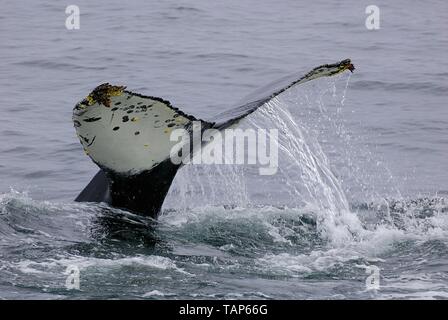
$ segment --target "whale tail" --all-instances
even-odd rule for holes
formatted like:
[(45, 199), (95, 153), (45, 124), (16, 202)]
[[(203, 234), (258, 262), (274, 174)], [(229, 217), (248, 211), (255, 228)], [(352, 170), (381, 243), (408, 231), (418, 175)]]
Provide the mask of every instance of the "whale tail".
[(353, 71), (354, 67), (348, 59), (338, 63), (319, 66), (304, 75), (294, 75), (286, 77), (267, 86), (250, 95), (244, 103), (216, 116), (213, 121), (206, 121), (187, 114), (172, 106), (170, 102), (160, 98), (143, 95), (127, 91), (125, 87), (103, 84), (94, 89), (88, 96), (74, 107), (73, 120), (77, 135), (87, 155), (99, 166), (100, 170), (74, 201), (87, 202), (105, 202), (115, 207), (126, 209), (139, 214), (156, 217), (160, 211), (164, 200), (177, 171), (182, 166), (171, 161), (170, 155), (177, 142), (169, 140), (171, 132), (176, 129), (183, 129), (188, 134), (192, 134), (193, 122), (198, 121), (201, 125), (202, 130), (213, 128), (221, 130), (235, 124), (280, 94), (293, 86), (318, 78), (337, 74), (347, 70)]

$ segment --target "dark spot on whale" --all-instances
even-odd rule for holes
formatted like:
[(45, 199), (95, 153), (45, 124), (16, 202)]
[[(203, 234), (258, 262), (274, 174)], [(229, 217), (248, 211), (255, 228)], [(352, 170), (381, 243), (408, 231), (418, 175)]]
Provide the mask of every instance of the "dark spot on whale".
[(111, 109), (111, 111), (115, 111), (118, 110), (118, 107), (115, 107)]
[(126, 111), (128, 112), (126, 113), (130, 114), (134, 112), (133, 110)]
[(114, 127), (113, 130), (116, 131), (120, 129), (120, 127), (118, 126), (116, 127)]
[(135, 135), (139, 135), (140, 133), (141, 132), (137, 131), (136, 130)]
[(127, 116), (123, 116), (122, 119), (123, 122), (125, 122), (129, 121), (129, 117)]
[(120, 105), (122, 103), (120, 102), (116, 102), (115, 105)]
[(174, 123), (170, 123), (166, 126), (168, 127), (172, 127), (176, 125)]
[(77, 120), (74, 120), (74, 126), (77, 127), (81, 127), (81, 123)]
[(78, 136), (84, 141), (84, 142), (88, 144), (90, 141), (89, 139), (81, 135)]
[(159, 115), (154, 115), (154, 117), (159, 117)]
[(94, 136), (92, 140), (88, 145), (89, 148), (94, 142), (96, 138), (96, 136)]
[(140, 105), (144, 102), (138, 102), (137, 105)]
[(83, 119), (84, 122), (95, 122), (102, 119), (100, 118), (102, 117), (93, 117), (89, 118)]

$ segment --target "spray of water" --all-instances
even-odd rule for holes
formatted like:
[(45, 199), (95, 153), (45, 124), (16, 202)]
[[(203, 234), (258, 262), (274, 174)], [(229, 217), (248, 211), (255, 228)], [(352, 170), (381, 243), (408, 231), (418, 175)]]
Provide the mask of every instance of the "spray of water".
[(253, 126), (262, 128), (266, 126), (279, 128), (280, 132), (279, 139), (279, 157), (281, 161), (279, 171), (281, 180), (296, 200), (295, 205), (303, 204), (317, 214), (317, 226), (322, 235), (336, 244), (352, 240), (353, 236), (358, 236), (363, 230), (360, 222), (356, 215), (350, 211), (349, 204), (341, 183), (332, 171), (330, 162), (317, 139), (309, 135), (307, 128), (295, 120), (293, 116), (288, 109), (288, 105), (278, 100), (274, 100), (261, 110), (258, 117), (249, 120)]
[[(275, 177), (260, 176), (256, 174), (255, 168), (249, 166), (227, 165), (188, 165), (182, 169), (176, 178), (175, 182), (166, 202), (170, 207), (181, 211), (186, 208), (203, 207), (207, 205), (228, 205), (240, 207), (247, 207), (257, 205), (286, 205), (290, 207), (306, 208), (316, 214), (319, 231), (327, 238), (336, 243), (343, 243), (355, 236), (359, 236), (363, 229), (359, 220), (350, 210), (348, 201), (341, 183), (332, 171), (330, 162), (317, 138), (290, 110), (291, 104), (280, 99), (274, 99), (250, 117), (246, 119), (239, 126), (243, 128), (268, 129), (276, 128), (279, 132), (278, 146), (279, 154), (279, 168)], [(345, 88), (344, 90), (342, 104), (345, 98)], [(329, 93), (328, 86), (324, 93)], [(321, 108), (325, 103), (320, 102)]]
[[(344, 118), (346, 95), (349, 77), (342, 82), (340, 78), (323, 80), (294, 89), (271, 101), (238, 125), (243, 129), (278, 129), (279, 168), (274, 176), (258, 176), (258, 167), (253, 165), (187, 165), (178, 173), (164, 208), (174, 208), (176, 217), (193, 215), (195, 220), (214, 211), (220, 217), (245, 217), (251, 220), (259, 218), (277, 235), (277, 239), (286, 239), (281, 235), (285, 228), (275, 226), (265, 209), (274, 207), (273, 213), (279, 208), (285, 208), (290, 212), (296, 212), (297, 216), (310, 213), (315, 220), (319, 236), (337, 247), (358, 243), (363, 243), (373, 250), (381, 237), (392, 238), (403, 233), (403, 229), (425, 232), (426, 227), (420, 230), (422, 219), (418, 220), (418, 227), (414, 229), (415, 219), (407, 210), (399, 214), (391, 209), (391, 198), (400, 203), (401, 195), (389, 170), (369, 149), (359, 132), (354, 134)], [(373, 225), (358, 213), (366, 205), (371, 209), (369, 204), (374, 204)], [(233, 213), (223, 211), (215, 206), (236, 209)], [(434, 221), (434, 227), (440, 226), (440, 222)]]

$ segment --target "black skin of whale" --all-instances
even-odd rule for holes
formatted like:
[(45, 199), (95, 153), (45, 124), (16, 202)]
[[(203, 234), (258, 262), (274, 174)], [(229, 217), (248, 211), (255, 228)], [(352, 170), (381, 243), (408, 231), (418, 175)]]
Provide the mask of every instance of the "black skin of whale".
[(123, 175), (110, 171), (100, 170), (82, 192), (78, 196), (74, 201), (81, 202), (104, 202), (116, 208), (122, 208), (135, 213), (156, 218), (161, 209), (162, 205), (180, 165), (174, 165), (169, 158), (151, 170), (135, 175)]
[[(174, 165), (169, 158), (152, 169), (133, 175), (120, 174), (107, 169), (101, 168), (91, 181), (78, 196), (74, 201), (81, 202), (104, 202), (114, 207), (123, 209), (139, 215), (146, 216), (156, 219), (160, 212), (165, 198), (175, 176), (181, 165)], [(237, 123), (242, 119), (249, 115), (265, 104), (304, 79), (313, 72), (323, 67), (340, 69), (335, 74), (345, 70), (353, 71), (355, 69), (348, 58), (338, 63), (320, 66), (315, 68), (304, 76), (300, 74), (296, 74), (285, 77), (258, 90), (246, 98), (245, 102), (236, 107), (217, 115), (211, 122), (203, 122), (203, 129), (212, 128), (223, 130)]]

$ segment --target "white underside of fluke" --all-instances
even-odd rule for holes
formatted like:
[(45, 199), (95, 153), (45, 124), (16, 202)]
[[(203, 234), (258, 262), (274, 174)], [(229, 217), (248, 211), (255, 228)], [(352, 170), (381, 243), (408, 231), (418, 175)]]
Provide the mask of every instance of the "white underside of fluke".
[(169, 103), (157, 98), (145, 97), (125, 91), (121, 95), (110, 97), (110, 107), (97, 102), (91, 105), (81, 103), (74, 109), (73, 118), (78, 136), (85, 151), (100, 167), (110, 169), (118, 173), (135, 174), (145, 170), (149, 170), (163, 161), (169, 158), (171, 149), (178, 142), (170, 140), (170, 134), (175, 129), (188, 127), (192, 121), (189, 117), (169, 106)]

